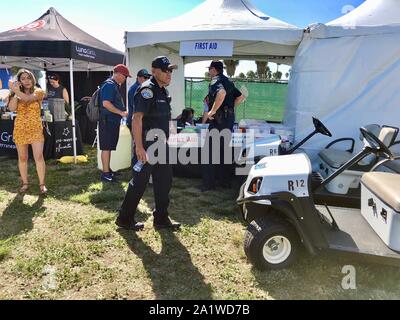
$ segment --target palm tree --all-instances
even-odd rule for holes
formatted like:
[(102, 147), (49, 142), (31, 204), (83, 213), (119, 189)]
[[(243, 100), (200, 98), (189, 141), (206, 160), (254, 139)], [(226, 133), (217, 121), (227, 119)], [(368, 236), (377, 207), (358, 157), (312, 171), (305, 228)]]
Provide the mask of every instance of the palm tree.
[(286, 76), (288, 79), (290, 78), (291, 74), (292, 68), (290, 68), (287, 73)]
[(255, 79), (256, 77), (256, 73), (254, 71), (250, 70), (251, 71), (248, 71), (246, 75), (248, 79)]
[(240, 61), (238, 60), (224, 60), (224, 62), (228, 76), (232, 78), (235, 75), (237, 66), (238, 66)]
[(246, 76), (242, 71), (238, 76), (239, 79), (245, 79), (246, 77)]
[(268, 62), (264, 61), (256, 61), (257, 69), (257, 74), (260, 80), (261, 79), (267, 79), (268, 71), (270, 71), (270, 68), (268, 66)]
[(274, 81), (275, 80), (281, 80), (283, 74), (281, 73), (283, 72), (278, 71), (277, 72), (273, 74)]

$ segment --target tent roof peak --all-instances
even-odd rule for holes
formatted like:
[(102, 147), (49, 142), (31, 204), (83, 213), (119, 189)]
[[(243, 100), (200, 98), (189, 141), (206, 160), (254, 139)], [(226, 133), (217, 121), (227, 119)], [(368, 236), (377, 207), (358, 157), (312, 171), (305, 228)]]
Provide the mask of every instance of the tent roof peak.
[(140, 29), (137, 31), (171, 31), (202, 30), (247, 29), (267, 29), (271, 28), (294, 29), (298, 29), (297, 27), (272, 17), (263, 12), (257, 8), (248, 0), (207, 0), (184, 14), (169, 20), (160, 22)]

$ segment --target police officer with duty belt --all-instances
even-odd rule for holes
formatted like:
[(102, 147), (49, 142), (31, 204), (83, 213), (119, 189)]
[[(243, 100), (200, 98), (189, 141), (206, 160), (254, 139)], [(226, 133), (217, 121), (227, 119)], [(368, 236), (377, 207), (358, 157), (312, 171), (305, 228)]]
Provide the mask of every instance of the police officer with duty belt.
[[(168, 211), (169, 201), (169, 195), (172, 184), (172, 167), (167, 163), (162, 163), (150, 164), (147, 152), (148, 148), (158, 139), (164, 141), (167, 149), (166, 141), (168, 141), (171, 116), (170, 98), (166, 88), (170, 83), (173, 70), (178, 68), (177, 65), (172, 65), (167, 57), (157, 57), (152, 63), (152, 76), (148, 81), (144, 82), (135, 95), (134, 99), (135, 111), (132, 123), (135, 143), (135, 152), (133, 164), (139, 164), (139, 166), (134, 166), (133, 177), (130, 183), (123, 203), (119, 211), (119, 215), (116, 221), (117, 226), (123, 229), (137, 231), (142, 230), (145, 226), (141, 223), (136, 222), (135, 215), (137, 207), (144, 193), (150, 177), (152, 174), (156, 208), (153, 213), (154, 217), (154, 222), (153, 224), (155, 229), (169, 229), (176, 230), (180, 228), (180, 224), (172, 222), (169, 217)], [(160, 130), (164, 133), (154, 141), (146, 141), (149, 130)], [(144, 164), (141, 168), (140, 164)]]
[[(208, 100), (209, 98), (209, 109), (208, 118), (210, 121), (209, 131), (215, 129), (220, 132), (226, 129), (232, 133), (235, 121), (235, 109), (239, 104), (243, 102), (245, 98), (242, 94), (228, 78), (223, 73), (223, 63), (220, 61), (213, 61), (209, 68), (209, 73), (212, 79), (209, 89)], [(208, 137), (209, 156), (208, 163), (203, 166), (203, 184), (199, 189), (204, 192), (216, 189), (215, 181), (217, 169), (220, 176), (220, 186), (226, 188), (230, 188), (231, 184), (232, 171), (233, 167), (231, 164), (224, 164), (225, 155), (224, 152), (224, 143), (230, 143), (230, 141), (224, 141), (221, 137), (219, 150), (214, 150), (212, 144), (210, 137)], [(216, 165), (212, 164), (212, 156), (213, 152), (219, 152), (220, 156), (220, 164)]]

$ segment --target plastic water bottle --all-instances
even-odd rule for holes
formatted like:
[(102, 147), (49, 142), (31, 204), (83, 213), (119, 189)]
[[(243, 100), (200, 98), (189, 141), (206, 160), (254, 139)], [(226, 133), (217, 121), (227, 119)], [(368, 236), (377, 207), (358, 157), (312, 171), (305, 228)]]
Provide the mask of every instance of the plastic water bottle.
[(42, 103), (42, 107), (43, 111), (49, 110), (48, 105), (48, 100), (43, 100)]
[(142, 161), (138, 160), (134, 166), (133, 169), (135, 172), (140, 173), (144, 166), (144, 163)]

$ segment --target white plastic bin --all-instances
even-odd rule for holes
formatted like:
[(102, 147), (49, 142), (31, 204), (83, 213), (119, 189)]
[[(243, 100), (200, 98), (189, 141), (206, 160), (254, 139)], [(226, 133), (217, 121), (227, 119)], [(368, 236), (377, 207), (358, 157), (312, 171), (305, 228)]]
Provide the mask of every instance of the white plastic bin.
[[(132, 139), (131, 134), (129, 128), (125, 125), (121, 125), (120, 130), (120, 135), (116, 151), (111, 152), (111, 157), (110, 168), (115, 171), (131, 168), (132, 146)], [(99, 139), (97, 145), (98, 153), (97, 157), (98, 165), (98, 169), (103, 170), (101, 158), (100, 143)]]

